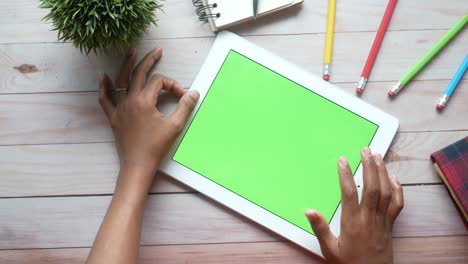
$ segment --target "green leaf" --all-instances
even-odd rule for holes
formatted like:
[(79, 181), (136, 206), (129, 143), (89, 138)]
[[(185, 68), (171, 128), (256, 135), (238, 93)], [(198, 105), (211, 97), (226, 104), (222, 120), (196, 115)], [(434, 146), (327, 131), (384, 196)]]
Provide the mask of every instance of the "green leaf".
[(162, 6), (162, 0), (50, 0), (39, 0), (39, 6), (50, 11), (44, 16), (43, 20), (53, 24), (53, 30), (57, 31), (58, 40), (64, 41), (70, 41), (83, 52), (88, 53), (92, 51), (95, 53), (100, 52), (107, 52), (111, 49), (123, 50), (143, 37), (148, 27), (152, 24), (156, 24), (157, 18), (156, 11), (161, 10)]

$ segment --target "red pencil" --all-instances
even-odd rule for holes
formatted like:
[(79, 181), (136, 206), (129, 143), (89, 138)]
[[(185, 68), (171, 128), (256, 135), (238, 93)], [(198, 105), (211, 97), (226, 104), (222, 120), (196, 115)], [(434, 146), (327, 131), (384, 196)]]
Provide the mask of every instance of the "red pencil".
[(361, 94), (365, 88), (366, 84), (375, 61), (383, 40), (386, 31), (390, 22), (393, 13), (397, 3), (397, 0), (389, 0), (388, 4), (378, 30), (366, 62), (356, 89), (356, 93)]

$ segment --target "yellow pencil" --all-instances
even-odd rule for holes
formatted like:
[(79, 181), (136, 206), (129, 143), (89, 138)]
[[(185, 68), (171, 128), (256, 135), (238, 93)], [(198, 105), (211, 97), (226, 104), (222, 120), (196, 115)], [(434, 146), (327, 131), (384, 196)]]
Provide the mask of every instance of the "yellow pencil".
[(333, 41), (333, 37), (335, 20), (336, 4), (336, 0), (329, 0), (328, 3), (328, 7), (327, 24), (325, 40), (324, 59), (323, 64), (324, 62), (323, 69), (323, 74), (322, 78), (327, 81), (331, 78), (329, 74), (330, 70), (330, 66), (332, 58)]

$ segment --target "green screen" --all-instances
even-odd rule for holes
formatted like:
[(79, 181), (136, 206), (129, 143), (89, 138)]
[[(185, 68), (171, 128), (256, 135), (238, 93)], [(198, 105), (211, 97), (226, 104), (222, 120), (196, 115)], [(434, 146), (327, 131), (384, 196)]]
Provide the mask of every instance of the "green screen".
[(173, 160), (293, 224), (313, 234), (304, 214), (308, 208), (319, 210), (329, 222), (338, 207), (341, 197), (336, 163), (340, 156), (347, 156), (354, 174), (360, 162), (360, 148), (369, 145), (379, 126), (353, 113), (246, 57), (231, 49), (175, 153)]

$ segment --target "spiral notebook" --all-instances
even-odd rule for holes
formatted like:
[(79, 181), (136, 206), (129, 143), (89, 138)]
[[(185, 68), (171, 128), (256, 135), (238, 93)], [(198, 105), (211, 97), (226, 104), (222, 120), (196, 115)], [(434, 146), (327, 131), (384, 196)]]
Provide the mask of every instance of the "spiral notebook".
[[(239, 24), (246, 21), (254, 19), (253, 4), (253, 0), (192, 0), (193, 4), (197, 8), (196, 12), (200, 20), (209, 22), (212, 31), (216, 32), (231, 26)], [(258, 0), (258, 8), (257, 17), (264, 16), (274, 12), (279, 11), (303, 2), (303, 0)]]

